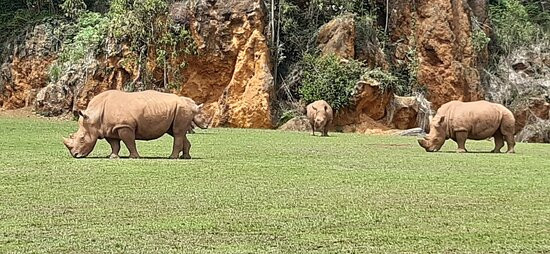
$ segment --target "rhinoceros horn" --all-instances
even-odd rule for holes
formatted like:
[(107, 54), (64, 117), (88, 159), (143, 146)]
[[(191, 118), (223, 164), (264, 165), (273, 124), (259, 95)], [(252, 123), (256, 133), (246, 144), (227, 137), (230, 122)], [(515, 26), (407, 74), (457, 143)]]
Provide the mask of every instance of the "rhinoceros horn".
[(63, 142), (65, 145), (65, 146), (69, 147), (71, 145), (72, 141), (72, 139), (70, 138), (63, 138)]
[(423, 147), (426, 147), (426, 143), (427, 139), (426, 137), (422, 138), (417, 139), (418, 143)]

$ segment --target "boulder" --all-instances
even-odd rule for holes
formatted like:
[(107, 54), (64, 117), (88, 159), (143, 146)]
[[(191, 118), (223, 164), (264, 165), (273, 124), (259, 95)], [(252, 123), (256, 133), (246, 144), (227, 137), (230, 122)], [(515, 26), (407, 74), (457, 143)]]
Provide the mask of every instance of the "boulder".
[(334, 126), (338, 129), (342, 130), (345, 132), (363, 132), (367, 129), (387, 129), (389, 128), (382, 123), (376, 121), (381, 120), (386, 116), (386, 108), (393, 97), (392, 93), (381, 88), (379, 82), (372, 79), (362, 81), (358, 82), (355, 94), (350, 106), (343, 108), (336, 112), (334, 120)]
[(323, 55), (333, 54), (345, 59), (355, 59), (355, 50), (356, 30), (354, 16), (352, 15), (345, 15), (334, 19), (320, 28), (317, 40), (319, 47)]
[(298, 116), (291, 119), (284, 124), (280, 127), (279, 128), (280, 130), (289, 131), (306, 131), (311, 132), (312, 130), (309, 121), (306, 116)]

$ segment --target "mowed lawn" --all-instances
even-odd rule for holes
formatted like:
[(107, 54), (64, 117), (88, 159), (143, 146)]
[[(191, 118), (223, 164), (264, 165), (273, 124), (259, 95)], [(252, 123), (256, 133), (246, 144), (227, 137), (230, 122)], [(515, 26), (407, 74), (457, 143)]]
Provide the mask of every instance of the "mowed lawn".
[[(542, 144), (518, 144), (516, 155), (484, 153), (493, 148), (492, 141), (467, 142), (469, 150), (482, 153), (455, 154), (455, 142), (448, 142), (441, 153), (425, 153), (412, 137), (375, 136), (335, 133), (328, 138), (313, 137), (309, 134), (265, 130), (209, 129), (190, 136), (192, 160), (167, 160), (172, 144), (171, 136), (154, 141), (137, 143), (143, 160), (106, 160), (111, 148), (101, 139), (89, 159), (72, 159), (60, 139), (77, 129), (77, 122), (31, 118), (0, 118), (0, 252), (94, 253), (98, 252), (151, 253), (169, 252), (178, 253), (344, 253), (485, 253), (489, 252), (550, 253), (550, 146)], [(124, 146), (122, 155), (129, 154)]]

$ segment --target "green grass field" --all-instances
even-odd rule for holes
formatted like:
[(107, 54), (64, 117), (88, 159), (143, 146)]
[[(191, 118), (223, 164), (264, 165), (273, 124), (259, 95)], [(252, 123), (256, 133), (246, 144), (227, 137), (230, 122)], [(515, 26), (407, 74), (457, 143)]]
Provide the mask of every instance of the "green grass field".
[(550, 146), (541, 144), (518, 144), (516, 155), (484, 153), (494, 145), (489, 141), (467, 142), (468, 149), (482, 153), (455, 154), (455, 142), (448, 142), (441, 153), (427, 153), (417, 145), (415, 138), (407, 137), (373, 136), (335, 133), (329, 138), (312, 137), (307, 133), (293, 133), (263, 130), (211, 129), (190, 136), (194, 160), (167, 160), (173, 140), (168, 136), (156, 141), (138, 143), (139, 153), (146, 159), (134, 160), (108, 160), (110, 149), (105, 141), (101, 140), (89, 159), (73, 160), (61, 141), (61, 137), (77, 130), (77, 123), (33, 118), (5, 118), (0, 118), (0, 253), (12, 252), (67, 253), (125, 252), (156, 253), (161, 252), (274, 253), (403, 253), (485, 253), (489, 252), (550, 253)]

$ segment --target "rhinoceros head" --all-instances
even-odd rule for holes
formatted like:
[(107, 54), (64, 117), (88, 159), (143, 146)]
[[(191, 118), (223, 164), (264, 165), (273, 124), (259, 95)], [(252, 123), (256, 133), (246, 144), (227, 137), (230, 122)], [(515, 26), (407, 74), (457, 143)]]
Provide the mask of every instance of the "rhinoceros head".
[(427, 136), (422, 139), (419, 139), (418, 142), (427, 152), (435, 152), (439, 151), (445, 142), (446, 138), (445, 116), (434, 116), (430, 124), (430, 130)]
[(313, 106), (313, 110), (315, 110), (314, 122), (315, 126), (316, 129), (320, 129), (324, 127), (326, 124), (328, 120), (328, 110), (327, 106), (322, 107), (324, 108), (319, 109)]
[(212, 117), (209, 117), (205, 111), (203, 109), (204, 104), (201, 104), (196, 107), (196, 111), (194, 116), (193, 119), (193, 123), (198, 127), (202, 129), (207, 129), (210, 124), (212, 120)]
[(69, 149), (70, 154), (75, 158), (83, 158), (89, 155), (95, 146), (97, 139), (92, 133), (96, 133), (92, 130), (93, 126), (89, 122), (89, 117), (83, 113), (79, 111), (79, 130), (75, 133), (70, 135), (69, 138), (64, 138), (63, 142), (65, 146)]

